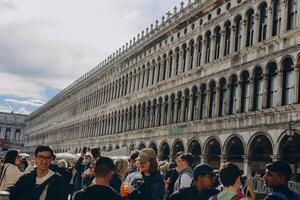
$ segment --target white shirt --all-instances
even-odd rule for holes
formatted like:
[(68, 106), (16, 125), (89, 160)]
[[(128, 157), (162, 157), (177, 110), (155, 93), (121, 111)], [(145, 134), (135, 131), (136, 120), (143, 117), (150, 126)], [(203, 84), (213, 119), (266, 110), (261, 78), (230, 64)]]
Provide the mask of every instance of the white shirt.
[(24, 173), (19, 170), (18, 167), (12, 164), (8, 163), (5, 163), (3, 169), (3, 173), (5, 169), (5, 174), (3, 174), (1, 175), (4, 177), (0, 177), (1, 178), (3, 179), (1, 184), (0, 186), (0, 190), (5, 190), (14, 185)]
[[(40, 185), (50, 178), (52, 176), (55, 174), (53, 171), (49, 170), (48, 172), (44, 177), (40, 178), (36, 177), (36, 184), (39, 185)], [(45, 200), (46, 198), (47, 193), (48, 185), (47, 185), (41, 195), (39, 199), (40, 200)]]

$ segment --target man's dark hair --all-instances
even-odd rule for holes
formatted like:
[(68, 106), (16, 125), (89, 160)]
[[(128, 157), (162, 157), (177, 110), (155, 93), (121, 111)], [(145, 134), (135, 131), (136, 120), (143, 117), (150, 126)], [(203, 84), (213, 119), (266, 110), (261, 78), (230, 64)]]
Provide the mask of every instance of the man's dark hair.
[(96, 177), (104, 177), (108, 175), (108, 173), (113, 172), (115, 168), (115, 166), (112, 159), (108, 157), (100, 157), (96, 162)]
[(177, 158), (183, 154), (183, 153), (184, 152), (180, 151), (175, 154), (175, 158)]
[(220, 169), (220, 179), (222, 183), (225, 187), (231, 186), (235, 184), (237, 178), (241, 176), (241, 174), (240, 170), (237, 165), (236, 165), (232, 163), (225, 163)]
[(135, 161), (137, 158), (139, 154), (139, 151), (137, 150), (135, 151), (133, 151), (130, 156), (130, 160), (133, 161)]
[(39, 152), (43, 152), (47, 151), (51, 153), (52, 156), (54, 156), (54, 153), (51, 147), (46, 145), (40, 145), (36, 148), (35, 153), (35, 155), (36, 157)]
[(9, 150), (6, 154), (4, 160), (4, 164), (9, 163), (15, 165), (15, 162), (19, 153), (17, 150)]
[(194, 160), (193, 156), (189, 153), (185, 153), (181, 154), (178, 158), (179, 159), (186, 162), (189, 166), (192, 166), (194, 161)]
[(95, 148), (91, 148), (91, 153), (94, 159), (99, 159), (97, 158), (101, 157), (100, 149), (97, 147), (93, 147)]
[(274, 162), (267, 164), (266, 167), (269, 171), (274, 172), (284, 177), (286, 182), (288, 182), (289, 181), (291, 177), (292, 171), (289, 165), (286, 163), (282, 161), (274, 161)]

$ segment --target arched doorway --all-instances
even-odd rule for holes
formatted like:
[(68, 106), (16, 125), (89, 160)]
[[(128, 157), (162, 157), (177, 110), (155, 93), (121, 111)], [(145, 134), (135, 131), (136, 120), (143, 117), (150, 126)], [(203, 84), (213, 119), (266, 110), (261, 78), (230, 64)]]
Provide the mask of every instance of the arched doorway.
[(177, 141), (173, 144), (172, 153), (172, 160), (175, 160), (175, 157), (178, 152), (184, 152), (184, 147), (182, 142), (181, 141)]
[(139, 150), (141, 150), (147, 147), (146, 146), (144, 143), (140, 143), (138, 147)]
[(219, 143), (217, 139), (213, 138), (207, 142), (205, 149), (205, 162), (206, 162), (211, 165), (214, 169), (218, 169), (220, 168), (220, 164), (221, 148)]
[(284, 161), (290, 164), (291, 168), (292, 166), (293, 175), (292, 179), (297, 182), (300, 182), (300, 175), (299, 171), (300, 163), (300, 136), (298, 133), (294, 133), (294, 134), (285, 135), (280, 142), (279, 149), (279, 159)]
[(152, 148), (156, 153), (157, 155), (158, 152), (156, 144), (152, 142), (151, 144), (150, 142), (149, 148)]
[(243, 165), (244, 163), (244, 154), (245, 156), (244, 146), (242, 141), (239, 137), (235, 136), (233, 136), (226, 142), (225, 149), (225, 158), (226, 162), (232, 162), (239, 166), (239, 167), (241, 170), (245, 167)]
[(200, 159), (201, 151), (201, 147), (199, 142), (197, 141), (199, 140), (193, 140), (188, 146), (187, 152), (192, 154), (194, 158), (194, 164), (195, 166), (201, 162), (201, 157)]
[(261, 174), (264, 174), (266, 164), (272, 161), (273, 150), (271, 141), (269, 139), (266, 135), (260, 134), (259, 134), (251, 141), (249, 151), (249, 163), (250, 171), (252, 174), (257, 172)]
[(159, 155), (160, 160), (169, 160), (170, 152), (170, 148), (168, 143), (167, 142), (163, 142), (160, 146)]

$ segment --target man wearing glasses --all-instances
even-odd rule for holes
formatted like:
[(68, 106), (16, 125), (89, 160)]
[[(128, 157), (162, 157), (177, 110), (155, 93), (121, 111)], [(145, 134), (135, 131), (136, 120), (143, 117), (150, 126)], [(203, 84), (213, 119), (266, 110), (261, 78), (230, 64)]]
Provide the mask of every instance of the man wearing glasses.
[(36, 169), (29, 173), (22, 176), (19, 180), (14, 186), (9, 189), (10, 193), (11, 193), (10, 200), (67, 200), (67, 185), (64, 181), (62, 177), (49, 169), (49, 167), (54, 156), (53, 150), (49, 146), (41, 145), (36, 148), (35, 155)]
[(219, 191), (213, 188), (212, 188), (215, 175), (213, 169), (210, 165), (206, 164), (200, 164), (194, 168), (194, 179), (191, 187), (187, 188), (180, 189), (180, 190), (172, 194), (167, 200), (207, 200), (214, 195), (218, 194), (220, 192)]

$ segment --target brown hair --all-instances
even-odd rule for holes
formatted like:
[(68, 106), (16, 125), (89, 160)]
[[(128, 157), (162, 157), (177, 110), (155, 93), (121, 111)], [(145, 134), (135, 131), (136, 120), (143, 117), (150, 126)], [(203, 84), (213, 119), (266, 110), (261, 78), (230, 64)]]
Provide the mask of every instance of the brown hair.
[(158, 163), (156, 159), (152, 159), (148, 162), (150, 162), (150, 166), (149, 173), (152, 174), (157, 171), (158, 171)]

